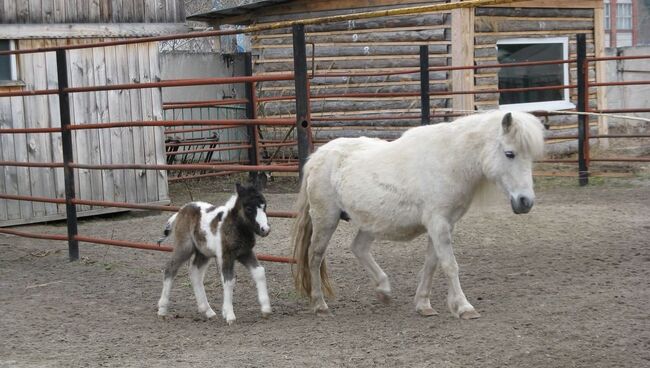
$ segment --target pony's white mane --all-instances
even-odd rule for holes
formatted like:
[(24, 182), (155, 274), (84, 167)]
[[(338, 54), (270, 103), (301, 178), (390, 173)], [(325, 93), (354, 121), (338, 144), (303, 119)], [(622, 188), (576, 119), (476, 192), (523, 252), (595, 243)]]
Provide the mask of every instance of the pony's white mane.
[[(544, 146), (544, 141), (543, 126), (537, 117), (528, 113), (515, 111), (510, 113), (512, 114), (512, 124), (508, 136), (517, 149), (518, 153), (527, 155), (534, 159), (540, 158), (543, 154)], [(468, 116), (458, 119), (453, 123), (465, 123), (463, 122), (474, 123), (480, 129), (492, 130), (497, 134), (501, 134), (501, 123), (506, 112), (497, 110), (482, 114)]]

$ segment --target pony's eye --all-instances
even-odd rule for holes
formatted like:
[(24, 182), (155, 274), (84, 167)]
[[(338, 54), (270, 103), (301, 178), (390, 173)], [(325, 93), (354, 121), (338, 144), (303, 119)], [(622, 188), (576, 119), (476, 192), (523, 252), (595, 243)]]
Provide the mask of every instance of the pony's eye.
[(506, 151), (504, 152), (506, 157), (510, 159), (514, 159), (515, 157), (515, 153), (512, 151)]

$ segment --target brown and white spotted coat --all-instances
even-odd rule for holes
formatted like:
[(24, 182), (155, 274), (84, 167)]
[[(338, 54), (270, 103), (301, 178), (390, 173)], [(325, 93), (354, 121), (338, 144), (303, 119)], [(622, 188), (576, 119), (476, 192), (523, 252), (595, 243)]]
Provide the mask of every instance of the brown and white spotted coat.
[(236, 318), (233, 309), (232, 302), (234, 285), (236, 280), (234, 270), (235, 261), (239, 262), (249, 269), (256, 284), (262, 315), (267, 317), (271, 312), (264, 269), (259, 263), (254, 253), (255, 235), (266, 236), (270, 230), (266, 214), (266, 202), (262, 194), (253, 187), (237, 185), (237, 192), (225, 205), (217, 207), (205, 202), (192, 202), (185, 205), (168, 220), (163, 241), (173, 230), (175, 247), (172, 256), (165, 269), (162, 294), (158, 304), (158, 314), (162, 316), (167, 315), (171, 286), (179, 267), (190, 259), (189, 275), (196, 298), (199, 311), (209, 319), (216, 315), (208, 303), (203, 283), (206, 269), (211, 258), (216, 258), (221, 272), (221, 279), (224, 289), (222, 315), (230, 325)]

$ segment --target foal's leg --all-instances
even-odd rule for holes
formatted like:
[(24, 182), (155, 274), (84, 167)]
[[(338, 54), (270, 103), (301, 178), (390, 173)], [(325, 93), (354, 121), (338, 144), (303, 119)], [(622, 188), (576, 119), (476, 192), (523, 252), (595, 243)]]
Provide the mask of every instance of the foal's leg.
[(210, 259), (198, 251), (195, 251), (194, 258), (190, 264), (189, 271), (189, 275), (196, 299), (199, 313), (203, 314), (207, 319), (214, 317), (216, 314), (210, 306), (205, 292), (204, 281), (205, 274), (208, 267), (209, 261)]
[(438, 314), (431, 306), (430, 301), (430, 297), (432, 285), (432, 279), (437, 267), (438, 259), (431, 239), (429, 236), (427, 250), (425, 256), (425, 263), (419, 275), (420, 279), (414, 299), (416, 312), (423, 316), (430, 316)]
[(221, 278), (224, 290), (222, 312), (223, 317), (229, 325), (233, 324), (236, 319), (233, 308), (233, 292), (236, 279), (234, 272), (234, 259), (228, 257), (224, 257), (221, 269)]
[(314, 312), (319, 315), (329, 315), (328, 307), (324, 299), (320, 270), (328, 244), (337, 226), (339, 218), (338, 215), (327, 218), (316, 218), (312, 217), (312, 221), (313, 231), (311, 239), (311, 245), (309, 249), (309, 265), (311, 280), (311, 301)]
[(370, 252), (370, 247), (374, 238), (369, 234), (360, 230), (355, 237), (351, 245), (352, 252), (360, 262), (366, 269), (375, 283), (376, 287), (377, 296), (380, 301), (384, 303), (389, 303), (391, 290), (390, 284), (387, 276), (374, 259)]
[(170, 293), (173, 281), (181, 265), (183, 264), (192, 256), (194, 249), (192, 242), (188, 239), (177, 239), (175, 247), (170, 260), (167, 264), (164, 271), (163, 286), (161, 296), (158, 302), (158, 315), (163, 316), (167, 314)]
[(458, 275), (458, 266), (453, 251), (451, 240), (451, 233), (452, 227), (446, 219), (437, 218), (432, 220), (427, 229), (430, 237), (433, 242), (434, 250), (436, 254), (441, 268), (448, 278), (448, 299), (447, 297), (448, 306), (452, 314), (463, 319), (471, 319), (480, 317), (479, 313), (475, 311), (474, 307), (468, 302), (465, 295), (462, 290)]
[(270, 300), (268, 294), (266, 280), (264, 267), (260, 265), (254, 253), (251, 251), (250, 253), (239, 258), (239, 261), (248, 268), (254, 281), (255, 281), (258, 294), (258, 298), (261, 308), (262, 316), (265, 318), (271, 314)]

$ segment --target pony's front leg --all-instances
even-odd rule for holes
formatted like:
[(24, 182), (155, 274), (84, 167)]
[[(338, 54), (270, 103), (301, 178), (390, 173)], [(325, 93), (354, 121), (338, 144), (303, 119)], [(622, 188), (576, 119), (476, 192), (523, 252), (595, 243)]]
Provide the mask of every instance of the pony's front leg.
[(431, 221), (427, 229), (430, 237), (433, 243), (434, 250), (437, 257), (439, 265), (447, 277), (449, 282), (447, 303), (452, 314), (463, 319), (471, 319), (480, 317), (480, 315), (467, 300), (465, 295), (462, 290), (459, 279), (458, 272), (459, 269), (453, 251), (451, 237), (451, 233), (452, 227), (447, 220), (438, 218)]
[(430, 298), (433, 276), (437, 267), (438, 259), (433, 243), (433, 242), (429, 236), (427, 250), (425, 257), (425, 262), (423, 267), (419, 274), (420, 275), (420, 279), (414, 299), (416, 312), (423, 316), (431, 316), (439, 314), (431, 307)]
[(223, 298), (222, 315), (226, 322), (230, 325), (234, 323), (236, 319), (233, 308), (233, 297), (234, 287), (236, 280), (234, 272), (234, 260), (230, 259), (224, 259), (221, 270), (221, 276), (223, 287), (224, 293)]
[(258, 298), (261, 308), (262, 317), (265, 318), (269, 316), (272, 312), (267, 287), (264, 267), (260, 265), (254, 253), (253, 252), (239, 259), (241, 263), (248, 268), (254, 281), (255, 281), (258, 294)]

